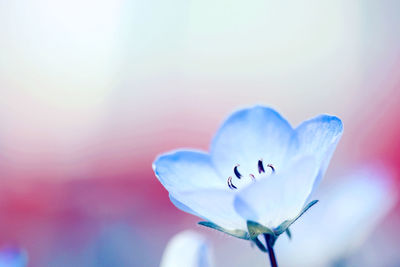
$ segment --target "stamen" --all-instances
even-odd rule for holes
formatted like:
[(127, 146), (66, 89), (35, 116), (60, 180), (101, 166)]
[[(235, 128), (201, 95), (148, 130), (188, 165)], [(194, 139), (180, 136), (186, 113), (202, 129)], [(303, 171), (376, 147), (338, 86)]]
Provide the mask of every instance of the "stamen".
[(270, 168), (271, 168), (273, 174), (275, 171), (275, 169), (273, 165), (271, 164), (266, 165)]
[(249, 175), (254, 182), (256, 179), (254, 175), (252, 174)]
[(238, 166), (239, 166), (241, 165), (236, 165), (234, 168), (234, 173), (238, 179), (241, 179), (242, 175), (240, 174), (238, 170)]
[(237, 187), (232, 184), (232, 177), (230, 176), (227, 181), (228, 185), (229, 188), (233, 190), (233, 189), (237, 189)]
[(261, 175), (261, 173), (265, 173), (265, 172), (262, 160), (259, 160), (258, 163), (258, 171)]

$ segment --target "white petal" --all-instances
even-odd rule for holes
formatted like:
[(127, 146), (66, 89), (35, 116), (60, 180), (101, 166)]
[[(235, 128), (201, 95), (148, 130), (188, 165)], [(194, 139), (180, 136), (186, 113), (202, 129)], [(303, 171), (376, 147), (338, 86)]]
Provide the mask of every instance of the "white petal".
[(208, 188), (226, 188), (226, 180), (224, 181), (217, 175), (215, 169), (211, 163), (209, 155), (205, 153), (196, 151), (189, 151), (182, 150), (164, 154), (158, 157), (153, 164), (154, 171), (157, 177), (166, 189), (170, 192), (179, 191), (194, 190)]
[(343, 131), (343, 126), (341, 120), (335, 116), (321, 115), (304, 122), (296, 128), (296, 132), (299, 145), (298, 148), (298, 153), (304, 155), (312, 155), (317, 159), (317, 163), (321, 165), (318, 176), (315, 183), (314, 188), (318, 185), (324, 174), (328, 166), (330, 160)]
[(295, 161), (292, 165), (278, 174), (273, 174), (260, 180), (255, 182), (242, 190), (236, 196), (234, 205), (237, 212), (246, 220), (253, 220), (270, 228), (274, 228), (286, 220), (291, 219), (297, 216), (306, 203), (305, 202), (312, 191), (312, 187), (318, 170), (318, 166), (312, 157), (306, 157)]
[(176, 235), (169, 241), (162, 257), (160, 267), (209, 267), (213, 266), (209, 246), (204, 237), (197, 233), (192, 231), (185, 231)]
[[(228, 191), (228, 189), (224, 189), (222, 190), (203, 190), (180, 192), (175, 192), (172, 197), (184, 206), (176, 206), (188, 212), (201, 217), (206, 220), (214, 223), (228, 230), (238, 230), (236, 229), (247, 231), (246, 221), (240, 216), (236, 212), (233, 206), (233, 202), (236, 191)], [(185, 206), (191, 209), (189, 210), (185, 210)]]
[(240, 164), (239, 170), (243, 175), (256, 174), (258, 170), (257, 165), (258, 160), (263, 159), (266, 164), (271, 163), (279, 170), (286, 155), (291, 139), (294, 135), (294, 131), (287, 121), (283, 118), (275, 110), (265, 107), (258, 106), (241, 110), (234, 113), (226, 120), (217, 133), (212, 142), (210, 154), (216, 167), (222, 176), (227, 178), (233, 175), (233, 169), (236, 164)]

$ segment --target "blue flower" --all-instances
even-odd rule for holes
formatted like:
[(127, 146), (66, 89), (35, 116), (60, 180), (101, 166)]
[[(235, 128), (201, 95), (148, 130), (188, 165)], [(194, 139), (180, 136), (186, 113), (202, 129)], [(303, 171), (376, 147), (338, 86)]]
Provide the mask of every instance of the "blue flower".
[(166, 247), (161, 260), (160, 267), (209, 267), (214, 266), (213, 260), (209, 244), (203, 236), (195, 232), (190, 230), (186, 230), (175, 235), (168, 243)]
[(304, 122), (294, 129), (281, 115), (271, 108), (259, 106), (236, 111), (224, 122), (212, 141), (209, 153), (193, 150), (178, 150), (159, 156), (153, 164), (153, 169), (158, 179), (168, 191), (172, 203), (181, 210), (198, 216), (208, 221), (202, 224), (244, 239), (249, 239), (249, 222), (253, 222), (274, 231), (279, 235), (295, 220), (304, 208), (309, 197), (323, 176), (342, 133), (343, 127), (340, 119), (333, 116), (321, 115)]

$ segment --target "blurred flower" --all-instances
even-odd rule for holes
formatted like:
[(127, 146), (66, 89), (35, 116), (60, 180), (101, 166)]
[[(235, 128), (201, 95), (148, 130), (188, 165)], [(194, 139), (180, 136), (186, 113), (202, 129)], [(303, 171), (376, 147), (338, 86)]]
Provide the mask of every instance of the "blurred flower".
[(160, 267), (209, 267), (213, 266), (211, 254), (207, 243), (204, 237), (197, 233), (189, 230), (180, 233), (176, 235), (171, 239), (167, 245), (162, 258), (161, 262)]
[(384, 169), (374, 166), (374, 168), (363, 168), (345, 177), (333, 186), (325, 188), (326, 190), (320, 191), (320, 202), (313, 211), (303, 217), (303, 224), (295, 224), (292, 228), (293, 237), (291, 241), (282, 239), (276, 244), (280, 252), (280, 263), (284, 266), (347, 266), (346, 261), (363, 243), (372, 231), (394, 205), (396, 196), (392, 188), (389, 176)]
[(8, 248), (4, 248), (0, 250), (0, 267), (23, 267), (27, 266), (27, 257), (26, 252), (18, 248), (10, 247)]
[(206, 219), (202, 224), (241, 238), (248, 239), (254, 237), (248, 227), (250, 222), (254, 222), (265, 230), (272, 229), (276, 235), (281, 234), (299, 215), (313, 190), (324, 174), (342, 132), (342, 123), (337, 117), (322, 115), (304, 122), (295, 129), (273, 109), (260, 106), (236, 111), (226, 120), (213, 139), (209, 153), (190, 150), (180, 150), (159, 156), (152, 165), (158, 179), (169, 192), (171, 201), (182, 210)]

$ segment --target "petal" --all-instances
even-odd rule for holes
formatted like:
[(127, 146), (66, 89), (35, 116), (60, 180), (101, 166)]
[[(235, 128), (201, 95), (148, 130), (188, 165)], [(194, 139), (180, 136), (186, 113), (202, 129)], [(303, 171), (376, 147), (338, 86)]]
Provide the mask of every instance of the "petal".
[(307, 199), (311, 192), (318, 169), (315, 159), (311, 157), (305, 157), (293, 162), (291, 166), (284, 170), (280, 173), (271, 175), (260, 180), (239, 191), (235, 198), (234, 205), (236, 211), (246, 220), (252, 220), (272, 229), (277, 227), (286, 220), (295, 218), (304, 206)]
[(182, 203), (176, 199), (170, 194), (169, 195), (170, 201), (179, 209), (183, 211), (199, 217), (203, 217), (202, 216), (193, 211), (191, 208)]
[(298, 149), (298, 153), (305, 155), (313, 155), (316, 159), (318, 164), (320, 164), (320, 169), (314, 187), (318, 185), (328, 166), (330, 160), (343, 131), (343, 126), (341, 120), (335, 116), (321, 115), (304, 122), (296, 128), (296, 132), (299, 144)]
[[(246, 222), (242, 217), (237, 214), (233, 206), (234, 197), (236, 192), (225, 189), (218, 190), (214, 189), (212, 190), (203, 190), (180, 192), (174, 192), (172, 198), (175, 200), (174, 204), (179, 208), (185, 211), (198, 216), (217, 225), (229, 230), (242, 230), (247, 231)], [(180, 205), (176, 205), (177, 202)]]
[(160, 267), (208, 267), (213, 266), (212, 261), (210, 250), (209, 246), (204, 237), (197, 233), (193, 231), (188, 230), (180, 233), (176, 235), (169, 241), (163, 254), (161, 262)]
[(211, 164), (209, 156), (204, 153), (192, 151), (178, 151), (173, 153), (161, 156), (154, 162), (153, 167), (157, 177), (164, 186), (169, 191), (171, 201), (177, 208), (212, 222), (226, 229), (240, 229), (245, 230), (245, 223), (241, 217), (237, 214), (233, 208), (233, 204), (234, 192), (229, 190), (226, 182), (216, 175), (215, 170)]
[(294, 134), (294, 131), (287, 121), (283, 118), (274, 110), (270, 108), (259, 106), (241, 110), (234, 113), (229, 117), (221, 127), (214, 138), (211, 145), (211, 157), (214, 164), (221, 176), (226, 177), (233, 175), (233, 169), (236, 164), (240, 164), (239, 170), (245, 175), (256, 174), (258, 170), (257, 165), (258, 160), (263, 159), (267, 164), (271, 163), (279, 169), (286, 154), (291, 139)]
[(330, 235), (326, 231), (336, 231), (337, 236), (331, 238), (331, 242), (338, 242), (332, 246), (339, 246), (343, 248), (342, 252), (348, 252), (358, 247), (364, 242), (366, 238), (384, 217), (393, 208), (397, 198), (396, 192), (392, 178), (392, 174), (379, 164), (372, 166), (366, 166), (355, 171), (351, 174), (345, 177), (335, 185), (330, 187), (328, 192), (324, 196), (326, 197), (321, 212), (324, 212), (320, 221), (325, 223), (317, 228), (326, 236)]
[(201, 189), (208, 188), (226, 188), (226, 182), (217, 176), (215, 169), (211, 163), (209, 155), (203, 152), (182, 150), (162, 155), (156, 159), (153, 165), (153, 169), (158, 179), (169, 192)]
[(20, 249), (21, 248), (8, 247), (10, 248), (5, 248), (1, 250), (0, 251), (0, 267), (23, 267), (27, 266), (27, 256), (25, 251)]

